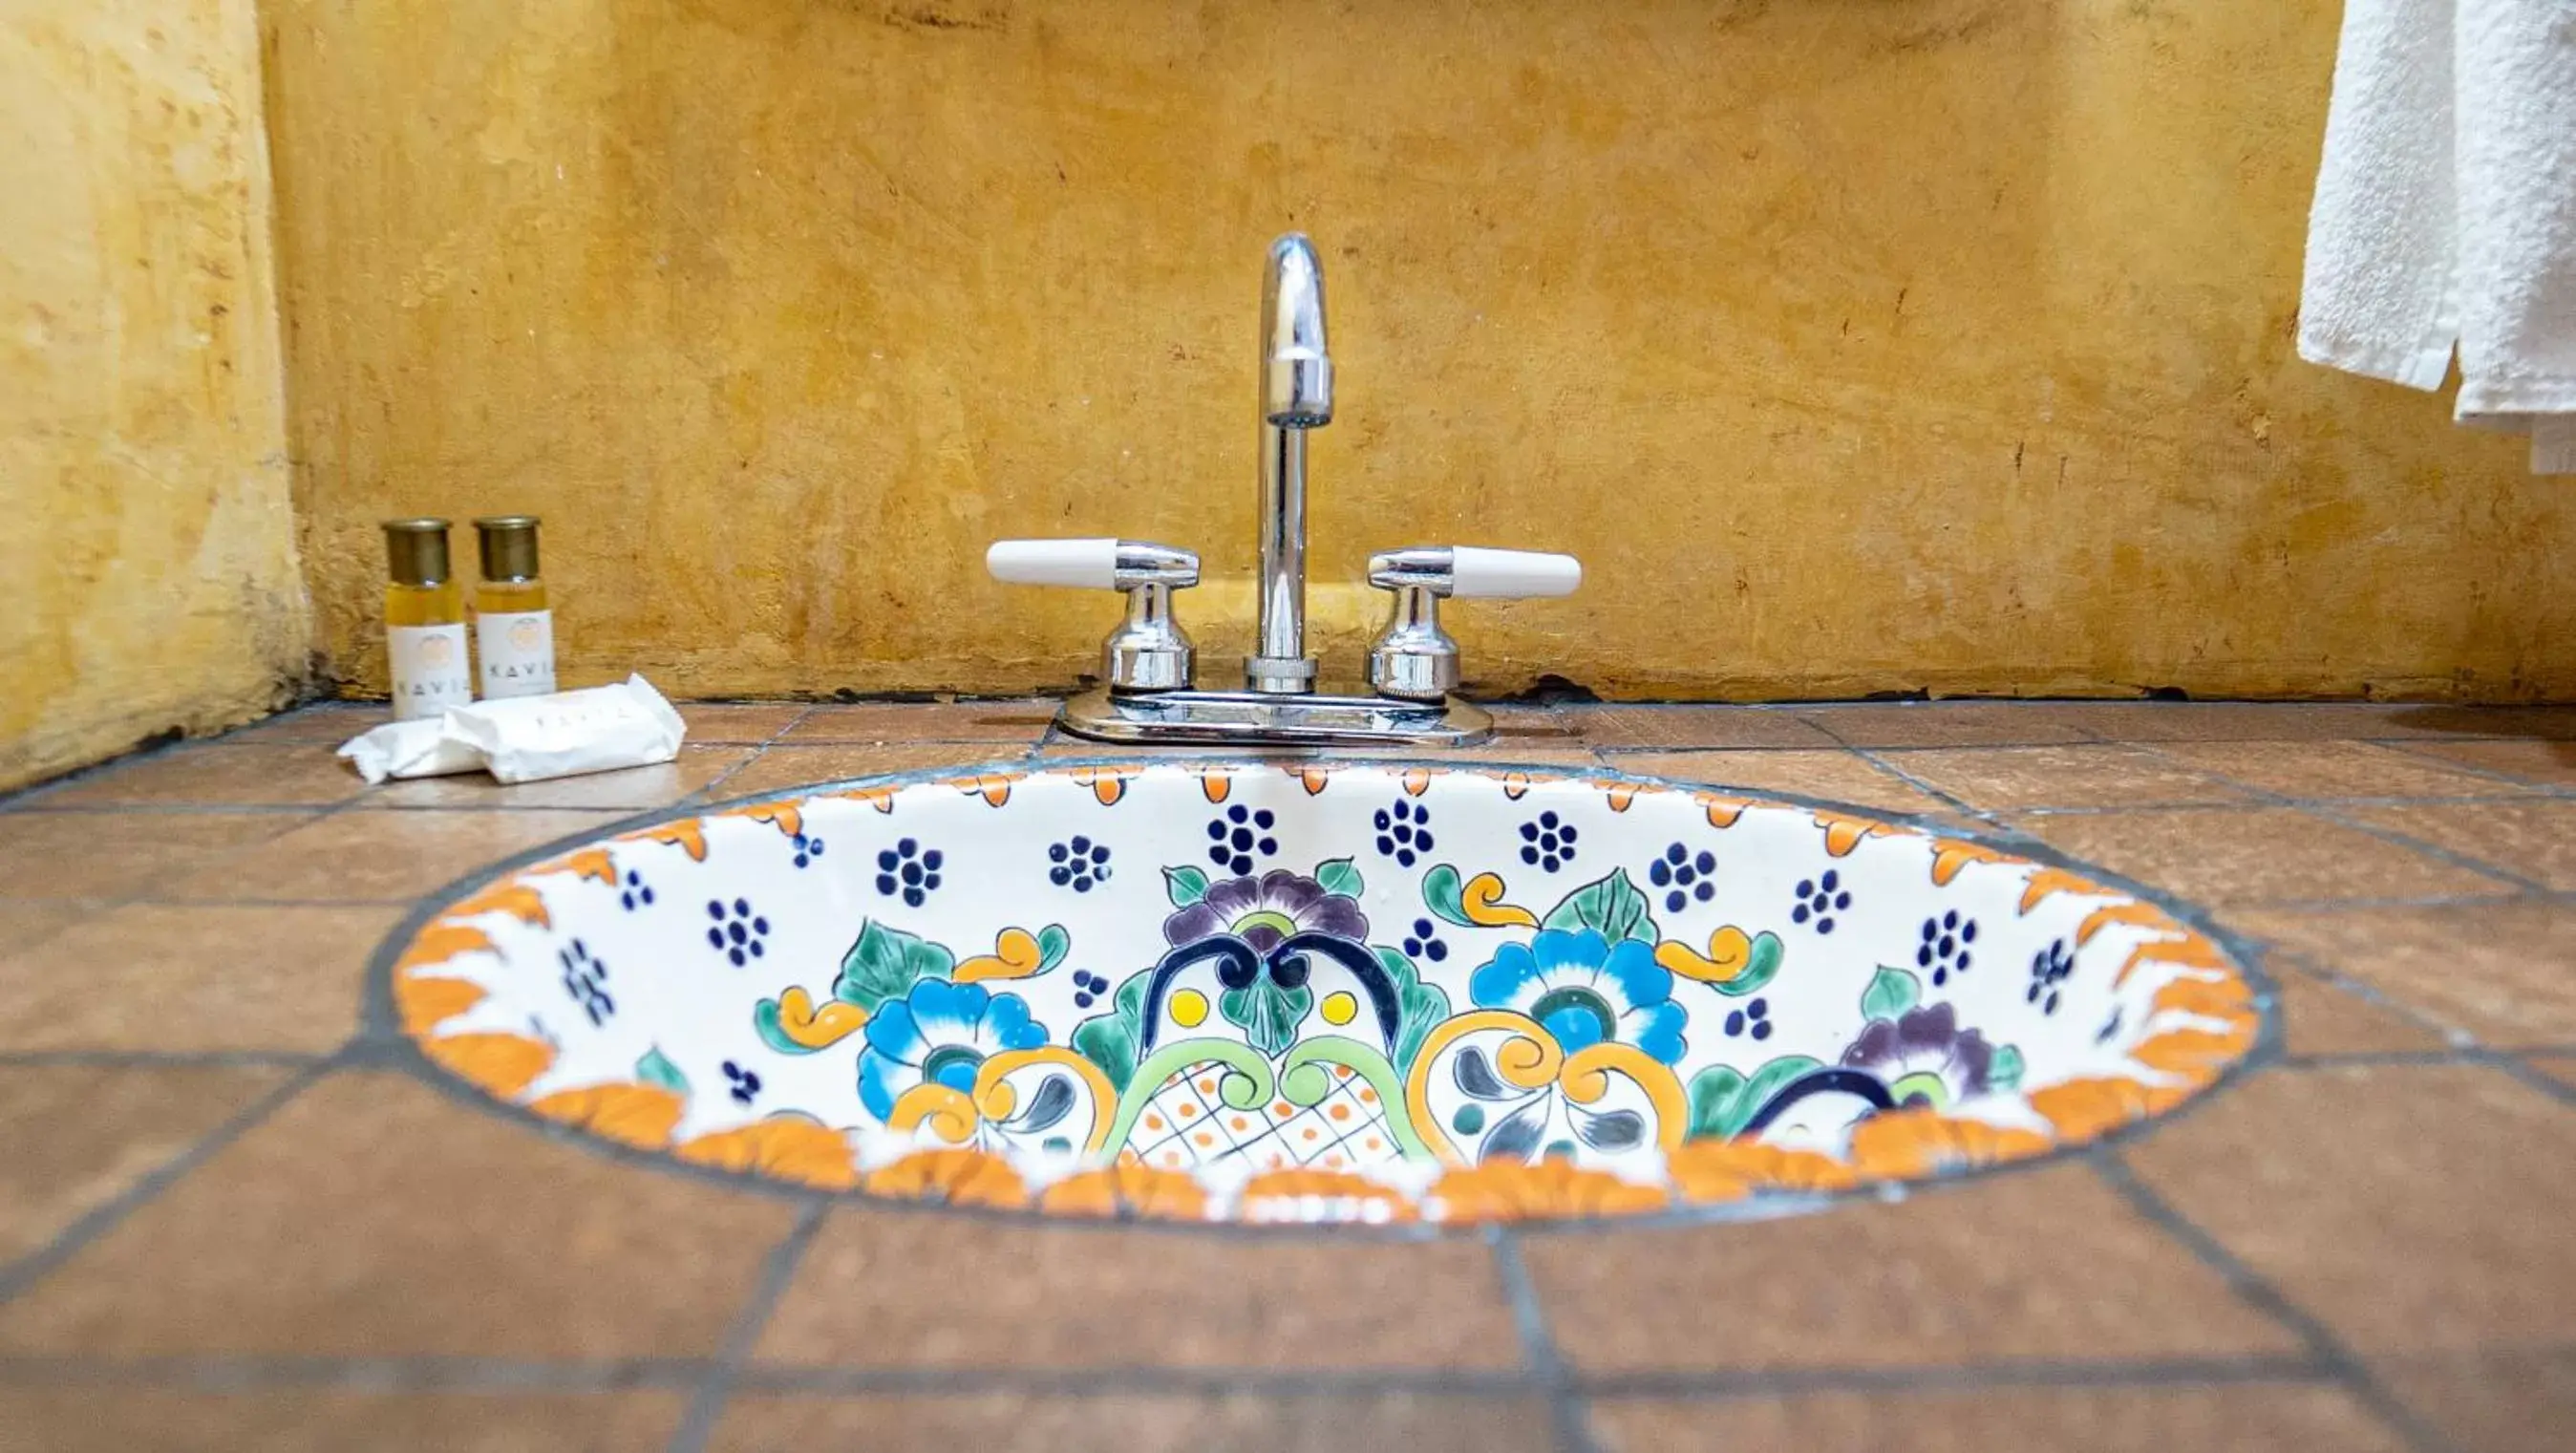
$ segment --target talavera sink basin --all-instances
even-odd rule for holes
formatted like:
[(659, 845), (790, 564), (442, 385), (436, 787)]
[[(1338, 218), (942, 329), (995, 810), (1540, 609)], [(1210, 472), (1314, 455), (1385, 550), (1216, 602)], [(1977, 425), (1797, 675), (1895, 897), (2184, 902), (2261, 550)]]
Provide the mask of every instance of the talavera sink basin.
[(1866, 1184), (1951, 1174), (2088, 1141), (2201, 1093), (2257, 1044), (2262, 1003), (2227, 949), (2152, 902), (2080, 870), (1860, 815), (1628, 779), (1401, 763), (1191, 763), (1085, 765), (837, 787), (675, 819), (548, 856), (467, 890), (385, 955), (391, 1001), (426, 1060), (498, 1100), (626, 1146), (696, 1165), (884, 1196), (1094, 1216), (1352, 1222), (1594, 1216), (1707, 1206), (1766, 1213)]

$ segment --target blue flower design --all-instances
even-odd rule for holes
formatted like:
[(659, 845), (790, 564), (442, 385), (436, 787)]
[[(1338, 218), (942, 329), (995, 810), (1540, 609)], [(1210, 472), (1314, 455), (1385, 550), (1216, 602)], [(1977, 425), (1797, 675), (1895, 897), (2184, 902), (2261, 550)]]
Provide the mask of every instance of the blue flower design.
[(1026, 1002), (1012, 993), (992, 994), (980, 985), (926, 979), (915, 982), (903, 1000), (883, 1002), (865, 1026), (866, 1048), (860, 1057), (859, 1088), (863, 1104), (882, 1121), (891, 1116), (896, 1101), (914, 1086), (931, 1081), (968, 1093), (984, 1060), (997, 1052), (1036, 1048), (1048, 1042), (1048, 1030), (1032, 1020)]
[(1479, 1007), (1513, 1010), (1541, 1023), (1569, 1053), (1607, 1040), (1627, 1043), (1664, 1064), (1676, 1063), (1683, 1051), (1686, 1010), (1671, 999), (1672, 975), (1655, 961), (1651, 944), (1632, 939), (1611, 946), (1597, 930), (1543, 930), (1527, 945), (1507, 944), (1471, 976), (1468, 990)]

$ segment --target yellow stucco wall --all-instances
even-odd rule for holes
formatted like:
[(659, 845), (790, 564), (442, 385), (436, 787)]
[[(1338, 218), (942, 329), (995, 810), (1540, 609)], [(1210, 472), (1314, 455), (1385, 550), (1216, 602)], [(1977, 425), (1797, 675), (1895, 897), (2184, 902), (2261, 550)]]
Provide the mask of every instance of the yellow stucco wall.
[(1575, 602), (1455, 610), (1472, 680), (1502, 690), (1551, 670), (1612, 695), (1827, 696), (1876, 690), (2576, 695), (2576, 488), (2526, 476), (2518, 444), (2454, 431), (2442, 401), (2318, 372), (2292, 356), (2299, 255), (2339, 12), (2330, 0), (1344, 0), (1335, 4), (1209, 0), (278, 0), (268, 8), (299, 497), (324, 649), (355, 690), (378, 686), (376, 519), (391, 512), (540, 511), (572, 678), (643, 669), (681, 693), (1029, 687), (1083, 670), (1113, 603), (988, 585), (979, 551), (1002, 534), (1120, 533), (1199, 547), (1214, 577), (1183, 608), (1221, 680), (1248, 639), (1253, 518), (1252, 348), (1259, 253), (1276, 230), (1311, 230), (1329, 272), (1342, 414), (1314, 443), (1314, 563), (1323, 645), (1346, 676), (1376, 609), (1352, 584), (1370, 548), (1450, 540), (1574, 549), (1592, 570)]
[(14, 0), (0, 8), (0, 595), (0, 788), (55, 773), (171, 729), (198, 731), (246, 719), (274, 705), (305, 672), (310, 623), (294, 558), (255, 18), (250, 0)]

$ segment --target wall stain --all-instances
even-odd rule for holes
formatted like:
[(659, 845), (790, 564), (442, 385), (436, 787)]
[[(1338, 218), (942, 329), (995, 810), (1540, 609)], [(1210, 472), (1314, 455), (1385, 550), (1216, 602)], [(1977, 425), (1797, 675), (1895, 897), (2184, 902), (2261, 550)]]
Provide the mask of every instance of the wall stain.
[(19, 6), (0, 52), (0, 273), (0, 573), (11, 603), (0, 615), (0, 790), (46, 777), (143, 743), (240, 723), (291, 699), (303, 684), (312, 628), (294, 551), (255, 25), (250, 0), (103, 1)]
[(1010, 26), (1010, 10), (1006, 5), (983, 5), (972, 10), (929, 4), (888, 7), (882, 18), (888, 25), (929, 30), (955, 30), (1007, 32)]

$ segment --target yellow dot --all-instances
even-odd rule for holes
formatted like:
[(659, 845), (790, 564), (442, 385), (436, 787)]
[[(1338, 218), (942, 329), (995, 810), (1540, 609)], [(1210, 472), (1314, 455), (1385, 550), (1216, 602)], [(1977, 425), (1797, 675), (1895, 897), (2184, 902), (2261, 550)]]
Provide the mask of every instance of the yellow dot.
[(1350, 1023), (1356, 1017), (1358, 1006), (1355, 996), (1347, 992), (1338, 991), (1324, 998), (1321, 1008), (1322, 1015), (1328, 1023), (1338, 1026)]
[(1184, 989), (1173, 996), (1170, 1008), (1171, 1015), (1175, 1022), (1186, 1028), (1195, 1028), (1204, 1022), (1208, 1011), (1208, 1003), (1204, 995), (1196, 990)]

